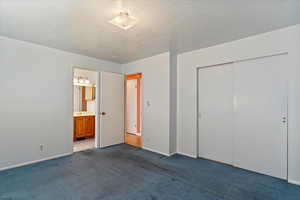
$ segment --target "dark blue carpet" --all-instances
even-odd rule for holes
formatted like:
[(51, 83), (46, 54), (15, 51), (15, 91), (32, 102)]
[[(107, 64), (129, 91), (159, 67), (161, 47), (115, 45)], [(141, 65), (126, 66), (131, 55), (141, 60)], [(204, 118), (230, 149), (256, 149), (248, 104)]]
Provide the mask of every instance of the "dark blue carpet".
[(134, 148), (126, 145), (120, 145), (109, 148), (100, 150), (94, 150), (77, 153), (71, 156), (19, 168), (0, 172), (0, 200), (22, 200), (27, 199), (50, 200), (94, 200), (98, 199), (115, 200), (300, 200), (300, 187), (286, 183), (285, 181), (236, 168), (226, 165), (202, 159), (194, 159), (177, 155), (170, 157), (166, 157), (143, 150)]

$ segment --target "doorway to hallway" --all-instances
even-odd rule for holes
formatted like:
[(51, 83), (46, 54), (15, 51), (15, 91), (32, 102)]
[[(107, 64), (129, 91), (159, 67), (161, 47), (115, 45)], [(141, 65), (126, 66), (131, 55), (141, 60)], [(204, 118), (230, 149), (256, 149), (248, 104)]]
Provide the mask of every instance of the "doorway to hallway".
[(142, 145), (141, 120), (141, 80), (142, 76), (141, 72), (136, 74), (131, 74), (126, 76), (125, 85), (125, 91), (126, 109), (126, 113), (125, 118), (126, 116), (125, 125), (125, 143), (136, 147), (141, 147)]

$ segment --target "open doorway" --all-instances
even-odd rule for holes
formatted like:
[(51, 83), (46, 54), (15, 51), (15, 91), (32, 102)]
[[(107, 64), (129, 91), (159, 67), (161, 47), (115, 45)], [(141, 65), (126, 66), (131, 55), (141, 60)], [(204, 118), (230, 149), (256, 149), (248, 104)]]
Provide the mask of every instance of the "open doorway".
[(93, 71), (86, 70), (74, 68), (73, 79), (73, 117), (74, 123), (73, 121), (74, 126), (73, 131), (73, 151), (75, 152), (82, 151), (95, 148), (96, 124), (96, 117), (97, 103), (96, 98), (97, 76), (98, 78), (97, 72)]
[(125, 143), (136, 147), (141, 147), (142, 145), (141, 120), (141, 80), (142, 76), (141, 72), (136, 74), (131, 74), (126, 76), (125, 85), (126, 110), (125, 121)]

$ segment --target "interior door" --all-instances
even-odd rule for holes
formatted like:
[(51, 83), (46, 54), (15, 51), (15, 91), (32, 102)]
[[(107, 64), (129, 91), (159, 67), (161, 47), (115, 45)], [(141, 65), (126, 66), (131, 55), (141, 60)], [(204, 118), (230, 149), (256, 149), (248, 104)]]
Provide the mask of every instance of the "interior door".
[(229, 164), (232, 164), (233, 145), (232, 141), (233, 127), (233, 81), (232, 72), (233, 68), (232, 64), (227, 64), (213, 67), (198, 69), (198, 100), (199, 100), (198, 104), (199, 112), (198, 116), (199, 144), (198, 148), (199, 156), (205, 158)]
[(124, 76), (121, 74), (104, 72), (100, 72), (100, 115), (100, 147), (105, 147), (110, 146), (116, 144), (124, 143)]
[(234, 146), (234, 164), (235, 166), (265, 174), (284, 179), (287, 179), (287, 83), (284, 69), (285, 65), (284, 58), (286, 57), (284, 56), (276, 56), (248, 61), (240, 62), (234, 64), (234, 91), (235, 97), (234, 102), (234, 119), (235, 123)]

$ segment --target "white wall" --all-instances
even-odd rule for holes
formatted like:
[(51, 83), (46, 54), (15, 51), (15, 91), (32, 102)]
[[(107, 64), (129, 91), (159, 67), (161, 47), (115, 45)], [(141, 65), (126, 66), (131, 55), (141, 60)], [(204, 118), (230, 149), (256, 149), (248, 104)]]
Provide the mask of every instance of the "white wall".
[(87, 101), (87, 112), (92, 113), (96, 113), (97, 109), (96, 110), (97, 104), (96, 100), (94, 101)]
[(97, 82), (97, 73), (93, 71), (80, 69), (79, 68), (75, 68), (77, 69), (74, 69), (74, 77), (81, 77), (88, 78), (88, 79), (91, 83), (92, 84), (96, 84)]
[[(0, 36), (0, 89), (1, 93), (0, 100), (0, 161), (0, 169), (19, 164), (62, 154), (67, 154), (72, 152), (72, 91), (72, 71), (74, 66), (91, 69), (117, 72), (121, 72), (121, 65), (96, 59), (44, 47), (29, 43), (6, 38)], [(40, 144), (44, 144), (44, 151), (40, 151)]]
[[(170, 94), (170, 57), (169, 53), (162, 54), (123, 65), (123, 69), (126, 74), (131, 74), (141, 72), (142, 74), (142, 133), (142, 137), (143, 147), (154, 151), (169, 155), (170, 151), (170, 140), (169, 135), (170, 129), (169, 124), (170, 126), (169, 114), (170, 102), (169, 98)], [(147, 102), (149, 102), (151, 106), (147, 106)]]
[(177, 53), (175, 52), (170, 52), (170, 153), (176, 153), (177, 151), (177, 97)]
[(197, 105), (196, 101), (197, 97), (197, 67), (200, 67), (257, 57), (275, 54), (279, 53), (288, 52), (288, 61), (285, 66), (289, 73), (289, 150), (289, 171), (289, 181), (300, 183), (300, 102), (300, 44), (300, 25), (290, 27), (267, 33), (220, 45), (182, 54), (178, 56), (178, 125), (178, 152), (195, 157), (197, 156)]

